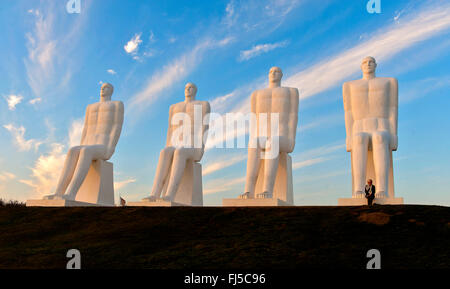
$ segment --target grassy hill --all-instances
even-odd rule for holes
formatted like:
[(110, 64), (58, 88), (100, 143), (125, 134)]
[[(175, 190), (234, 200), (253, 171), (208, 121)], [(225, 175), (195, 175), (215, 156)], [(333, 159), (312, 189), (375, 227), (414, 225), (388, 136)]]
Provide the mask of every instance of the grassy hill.
[(366, 252), (373, 248), (380, 249), (382, 268), (450, 268), (450, 207), (403, 205), (401, 206), (347, 207), (230, 208), (213, 207), (197, 208), (48, 208), (29, 208), (18, 206), (0, 207), (0, 268), (65, 268), (67, 251), (73, 247), (81, 251), (82, 268), (234, 269), (339, 268), (364, 269), (367, 263)]

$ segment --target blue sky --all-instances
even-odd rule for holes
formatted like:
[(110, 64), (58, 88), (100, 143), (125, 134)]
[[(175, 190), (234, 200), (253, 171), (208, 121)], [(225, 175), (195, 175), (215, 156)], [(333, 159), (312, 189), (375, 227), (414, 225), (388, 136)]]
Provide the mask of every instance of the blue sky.
[[(381, 1), (382, 14), (368, 14), (365, 1), (328, 1), (284, 0), (262, 1), (157, 1), (81, 0), (81, 14), (68, 14), (65, 1), (16, 1), (0, 2), (0, 146), (0, 198), (24, 200), (52, 193), (68, 148), (79, 143), (85, 108), (88, 104), (98, 101), (101, 82), (111, 82), (116, 88), (112, 99), (124, 101), (126, 114), (122, 135), (112, 160), (114, 164), (116, 193), (131, 201), (147, 196), (151, 188), (160, 150), (165, 144), (169, 105), (184, 100), (184, 84), (193, 81), (198, 87), (197, 99), (210, 101), (213, 111), (220, 113), (246, 111), (251, 90), (267, 86), (267, 74), (271, 66), (280, 66), (284, 73), (282, 85), (297, 87), (300, 92), (299, 123), (295, 149), (292, 154), (295, 205), (336, 205), (338, 197), (351, 197), (350, 154), (345, 151), (345, 129), (341, 90), (342, 82), (362, 77), (358, 64), (364, 56), (373, 55), (378, 61), (377, 75), (399, 78), (399, 149), (394, 154), (395, 195), (404, 197), (406, 203), (450, 205), (450, 175), (449, 132), (450, 44), (450, 3), (446, 1)], [(234, 197), (243, 192), (246, 166), (246, 149), (211, 149), (206, 150), (203, 160), (204, 205), (220, 205), (222, 198)]]

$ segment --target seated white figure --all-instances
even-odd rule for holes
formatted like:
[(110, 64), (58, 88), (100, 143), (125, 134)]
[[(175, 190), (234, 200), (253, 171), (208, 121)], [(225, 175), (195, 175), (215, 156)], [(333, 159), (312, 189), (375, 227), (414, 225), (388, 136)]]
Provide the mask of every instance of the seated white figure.
[[(149, 197), (142, 199), (145, 201), (155, 201), (159, 199), (172, 202), (178, 199), (183, 199), (187, 205), (202, 205), (201, 192), (201, 167), (198, 163), (202, 158), (204, 151), (204, 146), (209, 126), (209, 120), (210, 106), (208, 102), (195, 100), (197, 89), (196, 85), (192, 83), (187, 83), (185, 87), (185, 101), (171, 105), (169, 112), (169, 126), (167, 136), (166, 147), (161, 151), (152, 189)], [(182, 181), (186, 182), (186, 190), (191, 190), (190, 194), (193, 194), (192, 190), (200, 190), (193, 193), (200, 194), (196, 201), (180, 195), (176, 195), (180, 188)], [(182, 194), (187, 192), (179, 192)]]
[(124, 104), (120, 101), (111, 101), (111, 96), (114, 90), (112, 85), (108, 83), (104, 83), (101, 88), (100, 97), (100, 102), (94, 103), (87, 106), (80, 146), (71, 147), (67, 154), (64, 166), (62, 171), (54, 194), (44, 197), (44, 199), (58, 199), (75, 200), (79, 190), (85, 180), (93, 161), (105, 161), (111, 158), (114, 152), (121, 133), (124, 117)]
[(394, 78), (376, 77), (375, 72), (377, 64), (374, 58), (369, 56), (363, 59), (361, 66), (364, 78), (343, 83), (343, 97), (345, 113), (345, 120), (347, 136), (346, 141), (347, 151), (351, 153), (353, 187), (352, 198), (365, 198), (364, 190), (366, 178), (373, 178), (377, 187), (375, 198), (394, 198), (392, 151), (397, 151), (398, 139), (397, 133), (398, 119), (398, 81)]
[[(294, 150), (298, 118), (299, 94), (297, 88), (285, 87), (281, 87), (281, 80), (283, 75), (282, 70), (278, 67), (272, 67), (269, 72), (269, 87), (254, 91), (251, 96), (251, 110), (256, 116), (257, 125), (250, 132), (250, 142), (248, 152), (247, 171), (245, 189), (245, 193), (238, 197), (242, 199), (267, 198), (277, 198), (293, 205), (292, 178), (291, 157), (288, 155)], [(278, 126), (278, 131), (272, 132), (274, 121)], [(266, 131), (260, 128), (266, 126)]]

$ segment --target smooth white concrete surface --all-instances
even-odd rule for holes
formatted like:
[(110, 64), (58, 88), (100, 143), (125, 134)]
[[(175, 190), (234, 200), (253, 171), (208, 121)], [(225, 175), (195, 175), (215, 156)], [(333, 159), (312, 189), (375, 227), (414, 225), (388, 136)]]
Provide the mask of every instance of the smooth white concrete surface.
[(39, 200), (27, 200), (26, 205), (28, 207), (94, 207), (105, 206), (109, 206), (111, 205), (99, 204), (82, 202), (69, 200), (61, 199), (54, 199), (50, 200), (43, 199)]
[[(109, 83), (104, 83), (101, 88), (100, 95), (100, 102), (94, 103), (87, 106), (80, 146), (70, 148), (54, 194), (45, 196), (43, 200), (63, 200), (89, 202), (99, 205), (114, 205), (114, 196), (112, 164), (105, 161), (111, 158), (114, 152), (120, 136), (122, 128), (124, 116), (124, 107), (122, 101), (111, 101), (111, 97), (115, 88)], [(64, 202), (56, 202), (58, 203), (69, 204)]]
[(127, 206), (134, 207), (173, 207), (186, 206), (186, 205), (174, 202), (168, 201), (166, 201), (162, 199), (158, 199), (155, 201), (145, 201), (133, 202), (129, 202), (125, 205)]
[(210, 104), (206, 101), (200, 101), (195, 99), (197, 88), (194, 83), (187, 83), (185, 87), (185, 101), (171, 105), (169, 112), (169, 127), (167, 136), (166, 147), (161, 151), (152, 189), (150, 196), (143, 199), (143, 202), (153, 202), (160, 199), (170, 202), (176, 202), (191, 206), (203, 206), (201, 165), (198, 163), (201, 159), (203, 155), (206, 138), (209, 127), (209, 122)]
[(102, 205), (115, 206), (114, 199), (113, 164), (110, 162), (102, 160), (97, 160), (93, 161), (91, 165), (87, 175), (82, 185), (79, 190), (75, 200), (80, 202), (84, 202)]
[[(272, 67), (269, 72), (269, 88), (260, 89), (253, 92), (251, 96), (251, 111), (256, 117), (256, 123), (250, 127), (250, 133), (248, 153), (246, 181), (244, 194), (232, 204), (243, 203), (253, 205), (248, 199), (258, 199), (263, 196), (267, 199), (274, 199), (272, 203), (268, 201), (257, 201), (258, 204), (264, 204), (277, 205), (279, 200), (293, 206), (292, 167), (292, 160), (288, 154), (292, 152), (295, 146), (298, 118), (299, 94), (297, 88), (281, 87), (282, 71), (279, 67)], [(232, 202), (228, 200), (223, 200), (224, 205)]]
[(376, 199), (387, 198), (395, 200), (392, 152), (397, 150), (398, 142), (397, 130), (398, 124), (398, 83), (396, 78), (375, 77), (375, 72), (377, 64), (373, 57), (365, 57), (361, 64), (363, 75), (362, 79), (346, 82), (343, 86), (343, 99), (345, 114), (346, 136), (346, 143), (347, 151), (351, 153), (352, 181), (352, 199), (364, 194), (364, 189), (367, 179), (372, 179), (376, 189)]
[(235, 198), (233, 199), (223, 199), (222, 204), (225, 207), (249, 207), (270, 206), (292, 206), (292, 204), (289, 204), (279, 199), (275, 198), (259, 198), (245, 199)]

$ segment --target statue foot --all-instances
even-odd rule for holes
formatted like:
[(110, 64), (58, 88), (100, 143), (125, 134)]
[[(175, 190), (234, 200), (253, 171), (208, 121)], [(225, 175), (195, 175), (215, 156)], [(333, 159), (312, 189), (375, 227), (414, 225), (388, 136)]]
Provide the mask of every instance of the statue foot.
[(161, 199), (168, 202), (172, 202), (172, 198), (170, 196), (166, 196)]
[(154, 196), (148, 196), (150, 197), (143, 198), (142, 201), (155, 202), (156, 202), (156, 199), (158, 199)]
[(386, 198), (386, 193), (383, 191), (379, 191), (381, 192), (376, 192), (375, 194), (375, 198)]
[(64, 195), (60, 197), (62, 197), (62, 199), (63, 199), (71, 201), (75, 201), (75, 197), (74, 197), (70, 195)]
[(353, 194), (353, 198), (364, 198), (365, 196), (365, 195), (362, 191), (358, 191)]
[(272, 194), (266, 191), (266, 192), (261, 193), (257, 195), (257, 198), (271, 198), (273, 197)]
[(249, 199), (250, 197), (250, 192), (246, 192), (244, 193), (239, 195), (239, 199)]
[(47, 195), (43, 197), (43, 200), (59, 200), (63, 198), (59, 195), (53, 194), (51, 195)]

